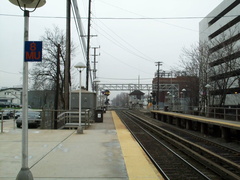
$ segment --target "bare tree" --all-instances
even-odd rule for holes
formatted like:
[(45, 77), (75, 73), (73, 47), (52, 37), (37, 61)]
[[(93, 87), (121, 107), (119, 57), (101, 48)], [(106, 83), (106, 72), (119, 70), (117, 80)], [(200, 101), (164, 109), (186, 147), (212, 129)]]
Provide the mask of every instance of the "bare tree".
[[(42, 62), (34, 64), (34, 65), (30, 72), (32, 79), (33, 83), (32, 88), (35, 90), (56, 90), (57, 84), (58, 82), (58, 88), (59, 86), (58, 92), (60, 96), (59, 96), (63, 104), (64, 102), (63, 92), (64, 90), (64, 68), (65, 56), (66, 48), (65, 33), (56, 26), (54, 26), (53, 30), (47, 29), (45, 30), (45, 34), (40, 38), (43, 42), (43, 58)], [(72, 56), (75, 48), (74, 47), (71, 48), (72, 50), (71, 54)], [(58, 66), (58, 58), (59, 60), (59, 72), (57, 72)]]
[(115, 106), (122, 107), (126, 107), (128, 104), (128, 93), (122, 93), (124, 92), (121, 93), (117, 95), (116, 96), (116, 97), (112, 99), (112, 104)]
[[(209, 83), (208, 76), (208, 64), (210, 55), (209, 52), (209, 45), (205, 42), (201, 43), (199, 43), (195, 45), (193, 45), (188, 49), (184, 48), (183, 51), (182, 56), (181, 54), (180, 59), (181, 67), (186, 71), (186, 75), (191, 76), (195, 76), (199, 78), (199, 82), (190, 82), (194, 85), (190, 88), (195, 88), (194, 92), (196, 92), (192, 95), (192, 99), (197, 100), (195, 99), (199, 99), (199, 107), (202, 112), (203, 110), (204, 112), (207, 99), (206, 87), (204, 86)], [(198, 87), (198, 90), (196, 90), (196, 87)]]
[(209, 78), (212, 83), (212, 89), (211, 93), (212, 99), (212, 104), (215, 104), (219, 106), (223, 106), (227, 103), (233, 103), (227, 100), (227, 94), (233, 94), (239, 87), (239, 81), (240, 77), (239, 68), (240, 68), (239, 53), (240, 46), (238, 41), (240, 38), (238, 27), (234, 27), (226, 32), (219, 35), (218, 37), (211, 41), (211, 47), (210, 52), (212, 61), (208, 63), (210, 67)]
[[(195, 75), (199, 77), (199, 106), (203, 110), (206, 105), (207, 101), (207, 92), (210, 91), (211, 103), (210, 105), (220, 106), (224, 106), (226, 102), (226, 96), (234, 90), (233, 85), (238, 83), (239, 79), (240, 79), (239, 74), (240, 76), (239, 70), (240, 64), (238, 56), (240, 47), (237, 42), (240, 38), (239, 33), (236, 33), (236, 27), (234, 30), (232, 29), (225, 33), (220, 34), (219, 36), (213, 39), (206, 42), (201, 42), (197, 45), (193, 46), (189, 49), (183, 49), (183, 53), (181, 57), (181, 64), (184, 69), (188, 75)], [(207, 84), (211, 85), (211, 89), (207, 89), (206, 86)]]

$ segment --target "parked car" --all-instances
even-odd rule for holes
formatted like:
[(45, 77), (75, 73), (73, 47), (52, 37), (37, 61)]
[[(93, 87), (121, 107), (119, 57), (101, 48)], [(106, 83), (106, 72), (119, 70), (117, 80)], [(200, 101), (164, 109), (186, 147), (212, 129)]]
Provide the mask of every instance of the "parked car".
[[(37, 111), (28, 111), (28, 127), (34, 127), (36, 128), (40, 126), (41, 124), (42, 119), (41, 118), (41, 113)], [(19, 129), (22, 125), (22, 112), (18, 118), (17, 117), (16, 124)]]
[(20, 104), (13, 103), (9, 102), (0, 102), (0, 108), (15, 108), (13, 107), (19, 108), (20, 106)]
[(0, 108), (5, 108), (6, 107), (6, 103), (4, 102), (0, 102)]
[(0, 120), (3, 113), (3, 119), (9, 119), (14, 117), (14, 111), (16, 110), (13, 109), (8, 108), (4, 109), (1, 109), (0, 112)]
[(20, 108), (20, 104), (12, 103), (11, 102), (11, 107)]
[(8, 111), (5, 109), (1, 109), (0, 112), (0, 118), (1, 120), (3, 115), (3, 119), (10, 119), (10, 116), (9, 111)]
[(16, 111), (15, 114), (15, 120), (16, 118), (17, 120), (18, 116), (19, 118), (22, 113), (22, 109), (20, 109)]

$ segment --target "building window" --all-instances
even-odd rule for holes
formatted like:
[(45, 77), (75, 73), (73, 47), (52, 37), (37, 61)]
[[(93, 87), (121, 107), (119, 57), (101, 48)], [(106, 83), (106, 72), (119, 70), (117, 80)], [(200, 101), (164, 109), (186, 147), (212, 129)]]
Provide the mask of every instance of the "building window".
[(210, 26), (216, 22), (229, 12), (239, 4), (240, 4), (240, 2), (238, 1), (236, 1), (233, 3), (223, 11), (211, 20), (208, 24)]

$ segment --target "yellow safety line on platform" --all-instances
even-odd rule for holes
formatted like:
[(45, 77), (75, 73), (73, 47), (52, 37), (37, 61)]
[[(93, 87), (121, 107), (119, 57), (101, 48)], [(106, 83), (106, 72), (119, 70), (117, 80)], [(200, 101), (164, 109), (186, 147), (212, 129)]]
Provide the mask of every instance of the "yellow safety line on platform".
[(159, 180), (163, 180), (163, 178), (147, 156), (140, 146), (136, 141), (117, 115), (114, 111), (112, 111), (112, 115), (115, 126), (122, 151), (124, 158), (125, 163), (129, 179), (130, 180), (143, 180), (141, 179), (148, 180), (155, 180), (155, 179)]

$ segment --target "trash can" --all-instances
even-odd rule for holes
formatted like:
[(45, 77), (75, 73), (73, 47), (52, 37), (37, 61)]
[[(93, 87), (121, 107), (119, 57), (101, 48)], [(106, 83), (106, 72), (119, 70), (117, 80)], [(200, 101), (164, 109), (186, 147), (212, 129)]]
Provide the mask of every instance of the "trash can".
[(99, 109), (95, 110), (95, 122), (103, 122), (103, 110), (102, 109)]
[(168, 107), (169, 108), (170, 107), (166, 106), (164, 107), (164, 111), (169, 111)]

